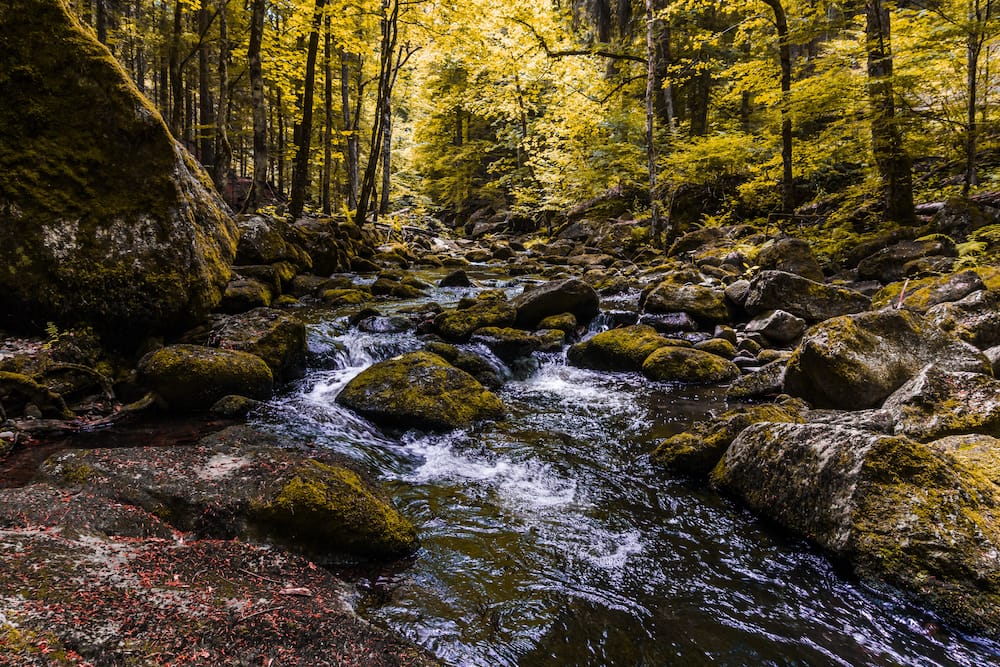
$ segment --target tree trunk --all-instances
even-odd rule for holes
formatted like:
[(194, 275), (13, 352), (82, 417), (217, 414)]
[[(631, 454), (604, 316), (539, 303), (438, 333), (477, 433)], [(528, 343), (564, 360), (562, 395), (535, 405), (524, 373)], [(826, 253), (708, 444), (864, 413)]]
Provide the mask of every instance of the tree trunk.
[(978, 184), (977, 165), (977, 138), (978, 131), (976, 114), (978, 93), (977, 84), (979, 55), (982, 47), (979, 36), (970, 34), (968, 38), (967, 49), (967, 86), (968, 90), (967, 111), (966, 156), (965, 175), (962, 192), (963, 196), (967, 197), (972, 187)]
[(219, 94), (218, 105), (215, 118), (216, 122), (215, 139), (215, 157), (213, 179), (218, 190), (224, 194), (229, 191), (229, 174), (232, 157), (232, 149), (228, 135), (230, 86), (228, 70), (228, 63), (230, 55), (230, 47), (228, 35), (228, 19), (227, 14), (228, 0), (219, 0), (219, 60), (218, 64)]
[(96, 32), (98, 41), (107, 46), (108, 40), (108, 19), (107, 0), (96, 0), (95, 8), (96, 18)]
[(775, 24), (779, 39), (780, 85), (782, 94), (781, 111), (782, 163), (782, 211), (788, 215), (795, 210), (795, 189), (793, 175), (793, 143), (791, 116), (789, 108), (792, 70), (790, 45), (786, 14), (779, 0), (763, 0), (772, 10), (775, 16)]
[(283, 102), (283, 95), (280, 87), (277, 89), (278, 125), (277, 152), (278, 191), (284, 198), (286, 191), (286, 125)]
[(654, 111), (661, 126), (672, 132), (675, 126), (674, 94), (672, 84), (667, 80), (672, 57), (670, 40), (671, 36), (670, 26), (656, 16), (655, 11), (662, 8), (663, 0), (655, 0), (654, 5), (654, 15), (653, 24), (655, 47)]
[(324, 153), (324, 166), (322, 178), (322, 214), (329, 216), (332, 210), (331, 197), (332, 164), (333, 104), (332, 97), (333, 93), (332, 70), (331, 62), (332, 58), (332, 47), (331, 20), (328, 14), (325, 21), (324, 42), (324, 107), (325, 115), (323, 145)]
[(347, 55), (342, 48), (340, 51), (341, 67), (341, 109), (343, 120), (343, 126), (346, 137), (346, 174), (347, 206), (349, 210), (356, 210), (357, 204), (359, 181), (359, 143), (357, 134), (358, 120), (356, 115), (352, 115), (350, 103), (350, 69)]
[(663, 234), (659, 213), (659, 203), (657, 197), (657, 182), (658, 170), (655, 140), (655, 89), (657, 78), (657, 53), (655, 13), (654, 0), (645, 0), (646, 20), (647, 76), (645, 98), (645, 144), (649, 184), (649, 192), (651, 207), (651, 226), (654, 242), (657, 247), (663, 248)]
[(182, 33), (182, 13), (183, 3), (175, 2), (173, 17), (173, 28), (168, 57), (168, 62), (171, 97), (170, 129), (175, 138), (182, 138), (184, 103), (184, 90), (181, 71), (180, 52), (180, 44)]
[(203, 4), (198, 11), (198, 25), (202, 40), (198, 50), (199, 92), (199, 121), (197, 134), (198, 138), (200, 158), (202, 164), (214, 172), (215, 157), (214, 153), (215, 137), (215, 107), (211, 91), (209, 41), (205, 39), (211, 19), (207, 4)]
[(866, 0), (866, 43), (868, 78), (868, 91), (871, 107), (871, 127), (874, 158), (882, 181), (884, 214), (890, 220), (903, 224), (914, 223), (914, 212), (912, 190), (912, 167), (910, 159), (903, 148), (902, 135), (896, 115), (893, 85), (893, 63), (891, 49), (890, 15), (881, 0)]
[(251, 101), (253, 121), (253, 179), (243, 206), (244, 213), (256, 211), (265, 197), (267, 185), (268, 148), (267, 143), (267, 115), (261, 57), (261, 48), (264, 26), (265, 0), (253, 0), (251, 18), (251, 26), (248, 50), (248, 59), (251, 88)]
[(308, 181), (309, 156), (311, 144), (316, 62), (318, 50), (319, 34), (326, 0), (316, 0), (311, 30), (309, 36), (302, 108), (302, 120), (299, 126), (297, 147), (289, 207), (289, 211), (293, 217), (299, 217), (303, 211)]
[(389, 205), (391, 171), (390, 172), (391, 162), (392, 120), (390, 100), (387, 97), (383, 111), (383, 135), (381, 155), (382, 165), (382, 175), (381, 196), (378, 210), (379, 214), (384, 215), (388, 213)]

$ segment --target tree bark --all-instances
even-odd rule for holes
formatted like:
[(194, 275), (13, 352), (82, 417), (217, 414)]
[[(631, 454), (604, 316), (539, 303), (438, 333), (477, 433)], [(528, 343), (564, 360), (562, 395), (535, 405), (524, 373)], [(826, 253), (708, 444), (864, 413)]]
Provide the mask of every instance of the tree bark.
[(391, 102), (387, 97), (383, 110), (383, 134), (381, 154), (382, 166), (382, 181), (378, 211), (382, 215), (387, 214), (389, 209), (389, 198), (390, 194), (392, 125)]
[(217, 189), (223, 193), (227, 193), (229, 189), (229, 175), (232, 157), (232, 148), (228, 136), (229, 114), (230, 88), (228, 65), (230, 54), (230, 47), (228, 33), (228, 18), (227, 14), (228, 0), (219, 0), (219, 57), (218, 68), (219, 90), (218, 106), (215, 117), (216, 122), (215, 139), (215, 156), (213, 178)]
[(331, 20), (328, 14), (325, 21), (324, 46), (324, 107), (325, 115), (323, 145), (324, 153), (324, 165), (322, 179), (321, 197), (323, 214), (329, 216), (332, 210), (331, 197), (332, 163), (333, 105), (332, 97), (333, 93), (332, 70), (332, 47)]
[(658, 175), (657, 154), (655, 143), (655, 90), (657, 79), (657, 49), (654, 0), (645, 0), (646, 18), (647, 76), (645, 98), (645, 138), (650, 202), (651, 206), (651, 226), (654, 242), (657, 247), (663, 248), (663, 232), (659, 212), (659, 203), (657, 197), (657, 179)]
[(780, 84), (782, 95), (781, 108), (782, 168), (782, 212), (789, 214), (795, 210), (795, 189), (793, 175), (793, 142), (791, 117), (789, 108), (792, 70), (790, 45), (786, 14), (779, 0), (763, 0), (773, 11), (779, 40)]
[(181, 138), (183, 129), (184, 91), (181, 71), (180, 52), (180, 42), (182, 34), (183, 3), (175, 2), (173, 17), (173, 27), (168, 56), (168, 67), (170, 83), (171, 102), (170, 121), (170, 129), (175, 138)]
[(293, 217), (299, 217), (302, 213), (304, 206), (309, 173), (309, 156), (311, 144), (313, 108), (315, 87), (315, 75), (320, 29), (326, 0), (315, 0), (315, 5), (311, 31), (309, 35), (302, 108), (302, 118), (299, 128), (298, 138), (289, 207), (289, 211)]
[(215, 143), (215, 107), (211, 91), (209, 42), (204, 37), (207, 33), (211, 20), (208, 5), (204, 3), (198, 11), (198, 21), (199, 31), (203, 38), (198, 50), (199, 92), (199, 120), (197, 133), (199, 146), (199, 157), (202, 164), (214, 172), (215, 157), (214, 153)]
[(340, 52), (341, 68), (341, 109), (343, 120), (343, 126), (346, 137), (346, 183), (347, 205), (349, 210), (356, 210), (357, 204), (359, 181), (359, 144), (357, 132), (358, 126), (358, 119), (357, 114), (352, 114), (350, 103), (350, 69), (347, 55), (342, 48)]
[(267, 186), (268, 151), (267, 138), (267, 116), (261, 58), (261, 48), (264, 26), (265, 0), (253, 0), (251, 16), (251, 26), (248, 53), (249, 72), (251, 85), (251, 101), (253, 120), (253, 175), (252, 182), (243, 206), (244, 213), (256, 211), (265, 197)]
[(912, 191), (912, 167), (910, 159), (903, 148), (902, 133), (896, 116), (893, 83), (893, 63), (891, 49), (890, 15), (888, 10), (881, 0), (866, 0), (866, 43), (868, 78), (868, 91), (871, 108), (871, 126), (873, 151), (882, 184), (882, 205), (886, 218), (902, 224), (911, 224), (915, 221)]

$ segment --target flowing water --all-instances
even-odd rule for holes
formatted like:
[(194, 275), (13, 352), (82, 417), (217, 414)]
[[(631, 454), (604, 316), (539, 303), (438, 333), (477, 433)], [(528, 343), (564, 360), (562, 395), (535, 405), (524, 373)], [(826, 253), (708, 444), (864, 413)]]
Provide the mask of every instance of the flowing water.
[[(423, 545), (410, 565), (365, 581), (357, 604), (364, 615), (407, 636), (453, 665), (1000, 665), (1000, 645), (939, 628), (929, 613), (867, 590), (818, 552), (699, 485), (672, 478), (651, 464), (647, 455), (657, 440), (709, 412), (726, 409), (720, 391), (651, 384), (638, 375), (601, 373), (569, 367), (560, 353), (542, 357), (534, 368), (521, 369), (499, 392), (511, 413), (508, 421), (445, 434), (387, 434), (333, 402), (348, 380), (372, 363), (422, 346), (414, 334), (368, 334), (348, 327), (344, 318), (328, 313), (311, 324), (309, 342), (315, 368), (287, 394), (269, 403), (256, 422), (295, 440), (333, 449), (379, 472), (403, 512), (419, 527)], [(453, 302), (469, 290), (438, 290), (432, 297), (440, 303)], [(495, 281), (488, 283), (517, 292), (519, 287)]]

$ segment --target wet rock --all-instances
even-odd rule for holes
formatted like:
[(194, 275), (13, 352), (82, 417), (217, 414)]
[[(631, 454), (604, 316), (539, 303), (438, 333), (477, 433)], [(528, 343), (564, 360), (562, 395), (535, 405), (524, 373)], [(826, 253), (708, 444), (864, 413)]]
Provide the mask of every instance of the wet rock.
[(372, 315), (363, 318), (356, 322), (357, 328), (362, 331), (372, 333), (402, 333), (410, 330), (415, 327), (409, 318), (402, 316), (390, 316)]
[(568, 352), (568, 360), (571, 365), (599, 370), (624, 371), (641, 371), (648, 356), (658, 349), (670, 345), (677, 345), (678, 341), (663, 337), (652, 327), (645, 325), (633, 325), (601, 332), (589, 339), (571, 346)]
[(716, 324), (727, 321), (730, 315), (722, 292), (702, 285), (677, 285), (673, 280), (667, 280), (656, 286), (649, 294), (644, 303), (644, 310), (649, 313), (668, 313), (685, 312), (698, 321), (704, 323)]
[(813, 424), (759, 423), (741, 431), (711, 475), (716, 485), (737, 496), (760, 514), (818, 543), (823, 548), (851, 563), (856, 573), (866, 582), (899, 590), (918, 603), (929, 606), (949, 622), (995, 636), (1000, 632), (1000, 488), (951, 457), (906, 438), (887, 436), (842, 427)]
[(458, 269), (443, 277), (439, 282), (439, 287), (472, 287), (473, 285), (466, 272), (462, 269)]
[(559, 330), (568, 336), (574, 335), (578, 325), (577, 318), (571, 313), (561, 313), (556, 315), (552, 315), (542, 319), (538, 324), (538, 329), (554, 329)]
[(248, 312), (223, 318), (213, 326), (209, 335), (209, 346), (247, 352), (263, 359), (270, 369), (276, 382), (285, 382), (302, 377), (306, 368), (306, 325), (298, 318), (283, 311), (267, 308), (259, 308)]
[(971, 293), (957, 301), (937, 305), (930, 308), (927, 312), (928, 319), (944, 330), (952, 332), (960, 338), (983, 350), (1000, 344), (1000, 290), (982, 290)]
[(228, 395), (220, 399), (210, 408), (210, 412), (214, 415), (230, 419), (244, 419), (248, 414), (263, 404), (259, 401), (242, 396), (234, 395)]
[(541, 341), (537, 336), (520, 329), (496, 327), (483, 327), (475, 331), (471, 338), (470, 343), (484, 345), (495, 355), (506, 363), (511, 364), (514, 360), (529, 356), (541, 347)]
[(734, 305), (738, 308), (743, 309), (749, 296), (751, 284), (749, 280), (741, 279), (733, 282), (726, 286), (724, 293), (726, 298)]
[(218, 310), (224, 313), (241, 313), (259, 307), (266, 307), (271, 305), (273, 297), (271, 290), (268, 286), (255, 279), (239, 278), (230, 282), (226, 288)]
[(710, 338), (710, 339), (693, 344), (695, 349), (710, 353), (730, 360), (736, 356), (736, 347), (728, 340), (720, 338)]
[(939, 235), (932, 238), (900, 241), (888, 247), (884, 248), (860, 261), (857, 266), (858, 276), (861, 280), (874, 279), (884, 283), (888, 283), (900, 280), (905, 277), (904, 265), (913, 260), (934, 255), (954, 257), (958, 255), (954, 242), (946, 237)]
[(425, 351), (438, 355), (454, 366), (469, 374), (486, 387), (493, 390), (500, 389), (508, 378), (509, 374), (502, 364), (490, 360), (484, 355), (443, 342), (429, 342), (424, 347)]
[(877, 406), (928, 363), (934, 362), (948, 370), (989, 373), (989, 363), (985, 356), (972, 346), (945, 332), (918, 316), (909, 312), (890, 309), (834, 318), (815, 326), (807, 332), (789, 362), (785, 380), (785, 392), (803, 398), (818, 407), (830, 407), (844, 409), (859, 409)]
[(744, 305), (749, 314), (755, 315), (776, 310), (784, 310), (811, 323), (842, 315), (865, 311), (870, 305), (870, 300), (860, 293), (844, 288), (815, 282), (794, 274), (778, 271), (761, 271), (752, 281)]
[(816, 282), (824, 281), (824, 275), (808, 243), (800, 239), (787, 237), (778, 239), (762, 247), (756, 258), (756, 263), (762, 270), (777, 270), (795, 274)]
[(434, 329), (445, 339), (457, 342), (467, 342), (475, 330), (484, 327), (509, 327), (514, 324), (517, 316), (517, 310), (513, 305), (499, 299), (495, 300), (480, 299), (469, 303), (467, 307), (444, 311), (434, 318)]
[(600, 312), (599, 296), (591, 286), (576, 277), (544, 283), (524, 292), (513, 299), (510, 304), (517, 310), (516, 326), (527, 329), (536, 328), (542, 320), (550, 316), (570, 312), (582, 323), (588, 322)]
[(740, 375), (740, 370), (732, 361), (708, 352), (686, 347), (665, 346), (654, 351), (643, 361), (642, 372), (647, 378), (657, 381), (673, 381), (690, 383), (707, 384), (730, 381)]
[(698, 330), (698, 324), (687, 312), (680, 312), (676, 313), (645, 313), (639, 317), (638, 323), (651, 326), (661, 333), (673, 333)]
[(443, 430), (466, 427), (477, 421), (503, 418), (505, 411), (502, 402), (469, 374), (447, 363), (442, 357), (426, 352), (412, 352), (371, 366), (349, 382), (337, 397), (337, 402), (380, 424), (404, 428), (421, 428), (435, 430)]
[(355, 305), (367, 303), (371, 301), (373, 296), (370, 291), (359, 289), (328, 289), (322, 291), (320, 295), (322, 301), (328, 305), (333, 306)]
[(291, 236), (291, 225), (283, 219), (257, 215), (237, 217), (237, 224), (240, 235), (235, 262), (242, 265), (270, 265), (280, 262), (287, 262), (300, 271), (312, 269), (312, 260), (305, 251), (289, 240)]
[(787, 360), (777, 360), (763, 365), (756, 370), (741, 376), (732, 382), (727, 390), (727, 397), (731, 399), (740, 400), (761, 398), (781, 394), (784, 390), (784, 381), (787, 364)]
[(923, 441), (932, 440), (948, 435), (975, 433), (1000, 436), (1000, 381), (982, 374), (944, 370), (931, 363), (892, 394), (881, 407), (895, 420), (895, 433)]
[(893, 283), (879, 290), (872, 296), (872, 308), (881, 308), (886, 306), (903, 307), (920, 312), (925, 312), (933, 306), (943, 303), (957, 301), (973, 293), (986, 288), (985, 284), (976, 272), (969, 270), (942, 276), (932, 276), (920, 279)]
[(268, 366), (260, 357), (244, 352), (184, 344), (165, 347), (146, 356), (139, 362), (138, 369), (141, 382), (153, 388), (174, 411), (207, 410), (224, 396), (235, 394), (261, 400), (269, 398), (273, 388), (273, 376)]
[(776, 310), (760, 315), (748, 323), (745, 330), (749, 333), (760, 333), (771, 341), (780, 345), (790, 343), (798, 339), (804, 332), (806, 328), (806, 321), (783, 310)]

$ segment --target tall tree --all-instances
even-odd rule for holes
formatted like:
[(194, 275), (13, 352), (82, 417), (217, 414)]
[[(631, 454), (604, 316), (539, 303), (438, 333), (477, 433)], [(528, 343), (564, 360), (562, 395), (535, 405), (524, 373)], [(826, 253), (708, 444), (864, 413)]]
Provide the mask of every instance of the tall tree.
[(214, 18), (211, 14), (208, 0), (203, 0), (202, 4), (197, 13), (199, 32), (202, 36), (198, 50), (199, 102), (199, 125), (198, 129), (199, 149), (200, 162), (214, 171), (215, 158), (214, 154), (215, 144), (215, 105), (213, 101), (211, 89), (209, 41), (205, 37)]
[(228, 0), (218, 0), (219, 32), (219, 52), (218, 71), (219, 87), (218, 104), (215, 116), (216, 123), (215, 136), (215, 149), (213, 179), (217, 189), (224, 193), (228, 191), (230, 169), (232, 158), (232, 148), (228, 134), (228, 130), (230, 115), (230, 88), (229, 71), (230, 47), (228, 29)]
[(883, 212), (888, 219), (907, 225), (914, 221), (914, 210), (912, 188), (912, 162), (903, 145), (902, 133), (896, 111), (893, 77), (893, 59), (891, 47), (891, 29), (889, 9), (882, 0), (866, 0), (866, 26), (865, 41), (867, 56), (868, 90), (871, 109), (872, 147), (882, 186)]
[(795, 187), (793, 177), (793, 140), (791, 114), (789, 110), (792, 73), (791, 48), (786, 14), (780, 0), (761, 0), (773, 11), (779, 42), (780, 86), (782, 95), (780, 112), (781, 116), (782, 160), (782, 211), (789, 215), (795, 209)]
[(301, 216), (304, 206), (307, 186), (309, 181), (309, 161), (311, 145), (316, 63), (318, 51), (319, 36), (326, 0), (315, 0), (314, 13), (308, 41), (304, 87), (302, 101), (302, 118), (299, 128), (289, 205), (289, 212), (294, 217)]
[(253, 117), (253, 177), (251, 186), (242, 210), (251, 212), (256, 210), (264, 199), (267, 188), (268, 149), (267, 140), (267, 113), (265, 101), (261, 56), (261, 49), (264, 27), (265, 0), (252, 0), (250, 35), (248, 53), (249, 72), (251, 85), (251, 101)]

